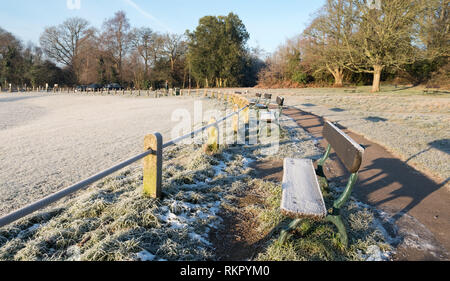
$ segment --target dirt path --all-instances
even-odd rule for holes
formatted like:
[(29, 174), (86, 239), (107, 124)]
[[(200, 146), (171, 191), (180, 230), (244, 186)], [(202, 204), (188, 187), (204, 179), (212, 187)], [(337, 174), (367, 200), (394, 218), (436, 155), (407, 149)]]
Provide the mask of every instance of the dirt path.
[(251, 211), (246, 210), (245, 207), (254, 204), (263, 204), (263, 198), (250, 187), (245, 193), (238, 197), (233, 204), (236, 208), (221, 211), (219, 215), (223, 220), (223, 227), (217, 230), (212, 231), (211, 240), (216, 250), (215, 254), (218, 261), (246, 261), (254, 259), (257, 254), (267, 239), (258, 229), (259, 223), (257, 218), (258, 214)]
[[(449, 250), (450, 250), (450, 195), (444, 187), (445, 183), (438, 183), (431, 178), (422, 174), (392, 155), (383, 147), (364, 138), (342, 127), (342, 129), (358, 142), (366, 147), (366, 150), (357, 185), (354, 190), (354, 196), (363, 202), (376, 207), (389, 214), (397, 226), (397, 231), (404, 238), (397, 250), (396, 260), (450, 260)], [(321, 117), (291, 107), (283, 113), (292, 118), (302, 127), (315, 137), (321, 140), (320, 145), (325, 148), (326, 142), (321, 138), (322, 134), (323, 121)], [(331, 155), (331, 160), (327, 164), (325, 172), (330, 181), (345, 182), (349, 176), (335, 155)], [(282, 162), (265, 163), (259, 163), (256, 167), (260, 172), (260, 176), (267, 179), (282, 180)]]

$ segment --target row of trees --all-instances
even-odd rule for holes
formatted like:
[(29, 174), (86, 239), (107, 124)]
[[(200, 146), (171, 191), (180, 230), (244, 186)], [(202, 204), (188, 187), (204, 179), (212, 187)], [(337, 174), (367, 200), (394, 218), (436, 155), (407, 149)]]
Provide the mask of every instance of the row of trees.
[(143, 89), (160, 86), (167, 81), (171, 85), (184, 85), (186, 81), (186, 72), (184, 66), (186, 58), (187, 45), (182, 35), (170, 34), (160, 34), (146, 27), (138, 28), (132, 28), (124, 12), (118, 11), (113, 18), (105, 20), (101, 30), (91, 27), (88, 21), (81, 18), (70, 18), (60, 25), (46, 28), (40, 38), (40, 44), (46, 56), (62, 66), (73, 74), (73, 84), (108, 83), (119, 83), (125, 86), (131, 86)]
[(2, 83), (11, 83), (15, 85), (42, 86), (46, 83), (52, 84), (69, 85), (98, 83), (102, 84), (118, 83), (124, 86), (144, 89), (168, 86), (187, 87), (203, 87), (254, 86), (257, 81), (257, 74), (263, 63), (258, 57), (257, 51), (248, 49), (246, 44), (249, 36), (244, 25), (237, 15), (231, 13), (227, 16), (207, 16), (200, 19), (198, 27), (193, 31), (182, 35), (174, 34), (160, 34), (147, 27), (133, 28), (124, 12), (120, 11), (111, 18), (105, 20), (100, 30), (91, 26), (87, 20), (80, 18), (70, 18), (59, 25), (46, 28), (40, 36), (40, 48), (30, 44), (26, 48), (10, 33), (0, 29), (0, 45), (1, 79)]
[(274, 82), (282, 80), (288, 80), (303, 84), (313, 81), (326, 81), (332, 76), (335, 86), (342, 86), (345, 80), (367, 79), (368, 75), (372, 75), (372, 91), (377, 93), (380, 89), (380, 82), (383, 74), (392, 76), (401, 74), (408, 75), (411, 81), (419, 83), (430, 78), (431, 73), (447, 65), (450, 52), (450, 22), (449, 17), (450, 5), (448, 0), (328, 0), (301, 35), (289, 40), (282, 46), (269, 59), (267, 68), (259, 74), (261, 82)]
[(70, 73), (60, 68), (54, 63), (45, 58), (42, 49), (30, 43), (24, 46), (23, 43), (12, 34), (0, 28), (0, 84), (2, 88), (9, 88), (9, 84), (14, 87), (20, 87), (38, 85), (45, 85), (45, 83), (52, 83), (61, 84), (70, 79)]

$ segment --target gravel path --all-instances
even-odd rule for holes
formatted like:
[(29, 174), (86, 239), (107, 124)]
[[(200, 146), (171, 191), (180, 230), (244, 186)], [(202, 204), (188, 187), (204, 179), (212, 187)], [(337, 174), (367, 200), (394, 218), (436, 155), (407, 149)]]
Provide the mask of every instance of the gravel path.
[[(81, 180), (141, 152), (145, 135), (157, 131), (162, 133), (165, 141), (171, 139), (171, 129), (178, 123), (171, 121), (172, 112), (176, 109), (187, 109), (192, 115), (194, 107), (194, 98), (155, 98), (106, 96), (48, 95), (34, 93), (30, 94), (0, 94), (0, 216), (10, 212), (58, 190)], [(203, 102), (203, 111), (212, 108), (213, 102)]]

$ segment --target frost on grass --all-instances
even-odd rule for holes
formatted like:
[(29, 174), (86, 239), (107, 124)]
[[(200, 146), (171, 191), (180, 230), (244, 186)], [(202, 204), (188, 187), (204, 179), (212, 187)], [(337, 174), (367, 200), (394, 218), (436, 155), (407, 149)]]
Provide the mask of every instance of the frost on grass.
[(289, 157), (318, 159), (323, 152), (317, 146), (317, 141), (296, 125), (291, 119), (283, 118), (279, 150), (276, 155), (266, 155), (261, 147), (249, 145), (223, 147), (220, 154), (210, 156), (203, 153), (201, 145), (184, 145), (165, 150), (163, 172), (163, 200), (157, 200), (145, 197), (142, 192), (142, 168), (137, 164), (79, 193), (63, 205), (57, 206), (0, 230), (0, 260), (31, 260), (106, 261), (215, 260), (215, 249), (209, 238), (210, 231), (222, 226), (221, 210), (228, 208), (237, 208), (235, 199), (253, 188), (264, 197), (265, 204), (248, 206), (259, 214), (260, 231), (271, 233), (272, 238), (257, 258), (261, 260), (376, 260), (385, 258), (390, 249), (383, 232), (379, 228), (371, 211), (357, 204), (349, 204), (343, 215), (351, 226), (351, 248), (347, 251), (343, 250), (332, 226), (322, 222), (305, 221), (299, 228), (296, 235), (298, 239), (293, 239), (286, 245), (277, 245), (276, 240), (280, 227), (286, 224), (286, 219), (279, 211), (281, 188), (278, 184), (254, 179), (250, 164), (255, 161)]
[[(394, 235), (389, 234), (385, 226), (393, 227), (390, 222), (380, 216), (377, 210), (359, 202), (352, 198), (349, 202), (341, 211), (343, 219), (346, 224), (349, 238), (349, 247), (345, 249), (340, 241), (337, 229), (331, 224), (324, 221), (317, 221), (306, 219), (295, 230), (292, 237), (282, 246), (278, 241), (280, 231), (290, 223), (291, 219), (280, 214), (281, 186), (256, 179), (253, 184), (258, 191), (265, 195), (266, 199), (265, 205), (259, 210), (260, 230), (269, 234), (270, 238), (266, 244), (266, 249), (257, 256), (257, 260), (298, 261), (325, 260), (334, 261), (338, 260), (375, 261), (383, 261), (390, 260), (395, 250), (395, 246), (400, 240)], [(327, 206), (340, 195), (342, 189), (330, 183), (331, 191), (324, 196)]]
[(220, 157), (208, 156), (203, 154), (200, 147), (187, 146), (174, 148), (173, 153), (166, 154), (163, 182), (164, 199), (156, 200), (144, 196), (142, 192), (142, 174), (141, 167), (137, 165), (115, 176), (111, 177), (81, 193), (67, 204), (49, 212), (36, 215), (0, 230), (0, 260), (94, 260), (98, 261), (109, 260), (208, 260), (214, 258), (214, 252), (211, 244), (208, 240), (209, 231), (222, 221), (218, 216), (222, 197), (230, 181), (223, 180), (223, 175), (217, 174), (214, 166), (225, 166)]

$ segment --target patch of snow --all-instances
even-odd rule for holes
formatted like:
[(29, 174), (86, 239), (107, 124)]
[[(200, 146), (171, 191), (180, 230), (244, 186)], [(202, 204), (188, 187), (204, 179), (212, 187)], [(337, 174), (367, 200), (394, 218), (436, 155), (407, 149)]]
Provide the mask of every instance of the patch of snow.
[(224, 161), (220, 161), (218, 165), (214, 166), (212, 166), (212, 167), (215, 172), (215, 177), (220, 175), (227, 174), (223, 171), (225, 170), (227, 166)]
[(41, 227), (41, 224), (35, 224), (27, 229), (21, 231), (18, 235), (19, 238), (21, 238), (35, 231)]
[(79, 246), (75, 245), (74, 245), (70, 247), (69, 247), (66, 252), (68, 257), (67, 260), (70, 261), (80, 261), (81, 259), (81, 251)]
[(190, 238), (194, 240), (196, 240), (202, 242), (202, 243), (207, 245), (210, 246), (212, 245), (211, 242), (207, 241), (205, 238), (198, 234), (193, 232), (190, 232), (189, 235)]
[(363, 257), (365, 261), (389, 261), (390, 259), (390, 254), (387, 252), (383, 251), (376, 245), (372, 245), (368, 247), (365, 254), (362, 254), (362, 258)]
[(138, 253), (137, 254), (138, 259), (141, 261), (154, 261), (156, 257), (156, 256), (145, 250), (142, 251)]

